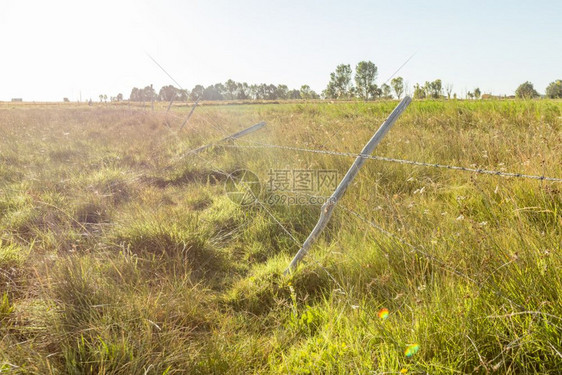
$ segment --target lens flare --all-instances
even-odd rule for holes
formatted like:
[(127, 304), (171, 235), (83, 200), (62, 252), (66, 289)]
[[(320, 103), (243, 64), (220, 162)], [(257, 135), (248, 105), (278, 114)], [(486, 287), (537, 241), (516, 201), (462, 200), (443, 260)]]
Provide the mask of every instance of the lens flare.
[(419, 345), (417, 344), (409, 344), (406, 348), (404, 352), (405, 356), (407, 357), (411, 357), (419, 351)]
[(378, 313), (378, 317), (383, 320), (386, 320), (388, 318), (389, 314), (389, 310), (386, 308), (381, 308)]

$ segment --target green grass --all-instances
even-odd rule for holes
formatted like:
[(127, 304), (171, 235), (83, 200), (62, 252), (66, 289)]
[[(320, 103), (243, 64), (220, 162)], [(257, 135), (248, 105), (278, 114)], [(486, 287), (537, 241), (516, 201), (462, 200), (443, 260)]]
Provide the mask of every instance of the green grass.
[[(282, 273), (299, 247), (271, 217), (270, 212), (301, 244), (317, 221), (320, 206), (239, 206), (228, 199), (223, 188), (226, 173), (242, 168), (254, 171), (265, 186), (270, 169), (336, 169), (342, 177), (353, 158), (262, 148), (214, 147), (197, 156), (180, 157), (188, 151), (264, 120), (268, 126), (234, 145), (247, 145), (256, 142), (357, 153), (397, 103), (323, 102), (249, 105), (200, 106), (182, 134), (175, 132), (190, 109), (179, 105), (166, 117), (163, 106), (153, 113), (125, 105), (0, 105), (0, 372), (47, 374), (303, 373), (415, 373), (558, 373), (562, 365), (562, 214), (562, 184), (372, 161), (368, 161), (340, 203), (331, 222), (296, 273), (286, 277)], [(558, 101), (414, 101), (377, 149), (375, 155), (438, 163), (562, 178), (562, 102)], [(391, 238), (347, 211), (352, 210), (396, 236)], [(404, 356), (406, 346), (419, 343), (420, 351), (411, 357)], [(383, 321), (376, 314), (383, 306), (391, 312)]]

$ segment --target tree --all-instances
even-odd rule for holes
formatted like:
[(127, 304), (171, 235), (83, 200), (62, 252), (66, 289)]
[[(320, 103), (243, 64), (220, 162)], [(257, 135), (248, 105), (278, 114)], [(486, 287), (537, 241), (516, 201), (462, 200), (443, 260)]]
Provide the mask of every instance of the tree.
[(400, 99), (402, 95), (404, 92), (404, 82), (402, 77), (396, 77), (391, 80), (391, 85), (398, 99)]
[(526, 81), (526, 82), (520, 85), (517, 89), (515, 93), (517, 98), (527, 99), (531, 99), (539, 96), (538, 92), (535, 90), (532, 83), (528, 81)]
[(302, 94), (301, 91), (295, 89), (288, 91), (288, 98), (291, 99), (304, 99), (301, 94)]
[(153, 96), (155, 96), (155, 92), (151, 86), (148, 86), (143, 89), (139, 89), (135, 87), (132, 89), (129, 100), (134, 101), (143, 102), (148, 100), (152, 100)]
[(414, 99), (425, 99), (426, 97), (426, 92), (423, 87), (421, 87), (417, 82), (414, 86), (414, 95), (413, 93)]
[(453, 85), (450, 83), (449, 83), (445, 85), (445, 90), (448, 99), (451, 99), (452, 89), (453, 91)]
[(224, 85), (225, 89), (225, 95), (226, 99), (232, 100), (237, 98), (237, 96), (238, 84), (234, 81), (231, 79), (227, 80)]
[(301, 98), (306, 100), (311, 98), (311, 89), (309, 85), (302, 85), (299, 92)]
[(218, 84), (207, 86), (209, 87), (205, 88), (202, 94), (202, 99), (205, 100), (215, 101), (218, 100), (223, 100), (224, 98), (223, 94), (224, 92), (224, 86), (220, 83), (216, 83)]
[(192, 90), (190, 96), (189, 96), (192, 101), (196, 101), (200, 99), (202, 99), (204, 90), (205, 90), (204, 86), (200, 85), (196, 85)]
[(189, 91), (186, 89), (181, 89), (183, 90), (178, 90), (177, 95), (177, 100), (184, 102), (188, 100), (189, 95)]
[(270, 84), (268, 85), (264, 85), (263, 89), (264, 97), (267, 100), (274, 100), (278, 99), (277, 94), (277, 86), (273, 85), (274, 84)]
[(329, 82), (326, 88), (322, 92), (323, 97), (327, 99), (335, 99), (337, 98), (336, 91), (334, 84), (331, 82)]
[(426, 82), (424, 86), (425, 94), (426, 92), (426, 97), (430, 97), (436, 99), (440, 98), (442, 94), (443, 89), (442, 88), (442, 83), (440, 79), (436, 79), (435, 81), (431, 82)]
[(550, 98), (562, 98), (562, 80), (559, 79), (555, 81), (550, 83), (546, 89), (546, 96)]
[(357, 64), (356, 69), (355, 79), (356, 87), (356, 91), (359, 97), (365, 100), (368, 100), (374, 98), (377, 88), (375, 84), (378, 69), (374, 63), (370, 61), (362, 61)]
[(142, 101), (152, 101), (155, 96), (156, 98), (156, 93), (151, 84), (150, 86), (146, 86), (142, 91)]
[(249, 94), (250, 98), (254, 100), (258, 100), (259, 98), (259, 86), (255, 84), (253, 84), (249, 86)]
[(281, 84), (277, 86), (276, 89), (275, 95), (277, 99), (286, 100), (288, 97), (288, 92), (289, 90), (287, 85), (283, 85)]
[(389, 85), (385, 84), (384, 83), (381, 87), (381, 89), (382, 95), (384, 99), (392, 99), (391, 88)]
[(475, 88), (474, 91), (474, 97), (477, 99), (479, 99), (481, 95), (481, 92), (479, 88)]
[(245, 82), (241, 83), (237, 84), (236, 98), (240, 100), (245, 100), (250, 98), (250, 89), (249, 85)]
[(256, 99), (260, 100), (264, 100), (267, 98), (268, 94), (268, 85), (264, 83), (257, 85), (256, 98)]
[(123, 101), (123, 95), (124, 94), (120, 93), (118, 95), (117, 93), (116, 100), (119, 101)]
[(220, 83), (217, 83), (213, 85), (214, 88), (221, 98), (217, 100), (224, 100), (224, 98), (226, 94), (226, 88), (224, 84)]
[(101, 94), (99, 95), (100, 103), (103, 101), (103, 94)]
[(474, 98), (474, 94), (473, 93), (469, 91), (468, 93), (467, 91), (467, 98), (471, 99)]
[(262, 83), (263, 84), (257, 85), (254, 87), (254, 91), (255, 99), (258, 100), (273, 100), (277, 99), (277, 88), (275, 85)]
[(135, 87), (133, 87), (133, 88), (130, 95), (129, 100), (132, 101), (140, 101), (139, 96), (139, 89)]
[(341, 64), (336, 67), (336, 71), (330, 74), (330, 81), (325, 91), (325, 96), (332, 99), (347, 98), (353, 95), (353, 87), (351, 83), (351, 79), (352, 71), (350, 65)]
[(179, 95), (180, 90), (176, 88), (172, 85), (168, 85), (161, 88), (158, 96), (159, 100), (168, 102), (177, 99)]

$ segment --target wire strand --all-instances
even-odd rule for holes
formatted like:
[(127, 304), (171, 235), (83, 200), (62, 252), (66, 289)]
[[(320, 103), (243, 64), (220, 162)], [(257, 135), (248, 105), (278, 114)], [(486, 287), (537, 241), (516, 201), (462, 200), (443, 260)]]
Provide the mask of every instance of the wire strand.
[(555, 182), (562, 182), (562, 178), (533, 175), (519, 173), (507, 172), (483, 169), (449, 165), (436, 163), (431, 163), (408, 160), (371, 155), (341, 152), (326, 150), (319, 150), (288, 146), (268, 144), (256, 142), (249, 145), (223, 145), (224, 147), (245, 148), (269, 148), (305, 152), (337, 156), (353, 157), (354, 158), (361, 157), (366, 159), (396, 163), (408, 165), (437, 168), (469, 172), (481, 174), (493, 175), (503, 177), (510, 177)]

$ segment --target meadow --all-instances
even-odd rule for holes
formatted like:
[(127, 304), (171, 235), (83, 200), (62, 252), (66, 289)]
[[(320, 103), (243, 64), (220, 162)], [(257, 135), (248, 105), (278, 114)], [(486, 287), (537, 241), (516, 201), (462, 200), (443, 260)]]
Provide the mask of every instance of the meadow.
[[(178, 104), (166, 115), (166, 106), (158, 103), (155, 110), (122, 104), (0, 104), (0, 372), (28, 374), (166, 374), (249, 373), (332, 374), (339, 373), (384, 374), (526, 373), (559, 374), (562, 367), (562, 183), (481, 174), (368, 160), (336, 210), (326, 230), (295, 273), (284, 277), (283, 272), (318, 220), (320, 205), (268, 203), (273, 192), (265, 189), (272, 171), (336, 171), (341, 179), (354, 158), (260, 146), (265, 143), (310, 149), (358, 153), (395, 106), (396, 101), (359, 102), (302, 102), (274, 104), (200, 105), (182, 131), (177, 131), (191, 108)], [(562, 100), (432, 101), (413, 101), (373, 155), (501, 171), (562, 178)], [(240, 205), (224, 192), (228, 174), (241, 168), (254, 172), (262, 182), (261, 204)], [(262, 121), (266, 127), (237, 141), (218, 144), (196, 155), (187, 152)], [(331, 191), (326, 187), (309, 193), (326, 197)], [(415, 343), (418, 351), (404, 354)]]

